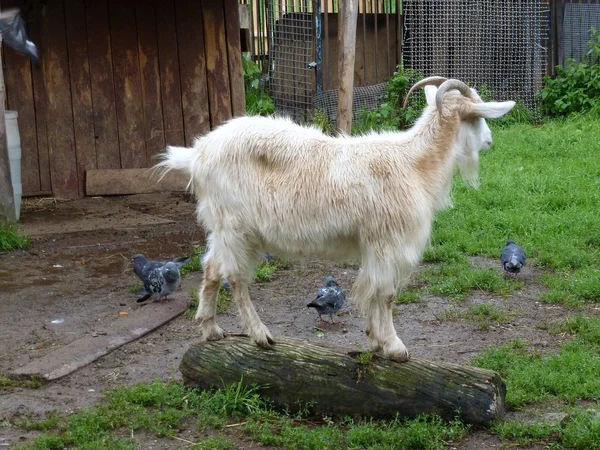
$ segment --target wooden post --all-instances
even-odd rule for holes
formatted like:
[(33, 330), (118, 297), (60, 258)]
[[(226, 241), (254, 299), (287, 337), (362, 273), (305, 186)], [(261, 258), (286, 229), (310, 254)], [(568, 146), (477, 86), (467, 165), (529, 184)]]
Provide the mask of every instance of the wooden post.
[(350, 134), (352, 121), (352, 109), (355, 59), (355, 47), (358, 9), (358, 0), (344, 0), (339, 2), (339, 12), (340, 24), (338, 30), (338, 48), (340, 49), (339, 72), (339, 91), (337, 115), (337, 128), (339, 132)]
[[(5, 113), (5, 88), (2, 67), (0, 63), (0, 220), (5, 219), (12, 220), (16, 220), (15, 209), (14, 196), (11, 178), (9, 154), (6, 134)], [(0, 62), (1, 58), (2, 40), (0, 36)]]

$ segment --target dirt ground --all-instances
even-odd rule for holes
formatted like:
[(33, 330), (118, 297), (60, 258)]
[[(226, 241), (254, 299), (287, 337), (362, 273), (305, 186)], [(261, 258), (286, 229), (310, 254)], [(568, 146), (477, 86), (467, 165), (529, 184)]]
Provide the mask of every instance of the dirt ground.
[[(139, 307), (130, 288), (138, 282), (131, 268), (130, 257), (137, 252), (152, 258), (167, 258), (190, 254), (194, 247), (203, 244), (204, 234), (195, 223), (193, 201), (187, 194), (167, 193), (117, 197), (88, 198), (73, 202), (57, 202), (47, 199), (27, 200), (21, 218), (25, 232), (32, 238), (29, 250), (0, 254), (0, 373), (7, 373), (55, 349), (87, 334), (100, 332), (120, 317), (118, 312), (127, 311), (133, 315)], [(555, 346), (557, 337), (538, 327), (565, 316), (567, 312), (563, 307), (541, 304), (536, 301), (541, 289), (534, 269), (528, 266), (522, 274), (524, 288), (507, 298), (476, 291), (466, 301), (456, 304), (447, 299), (430, 296), (415, 304), (395, 306), (395, 323), (400, 336), (413, 356), (432, 360), (465, 363), (483, 349), (522, 338), (541, 348)], [(86, 367), (39, 389), (11, 388), (0, 392), (0, 445), (10, 446), (34, 437), (36, 432), (28, 432), (10, 425), (18, 418), (41, 418), (50, 411), (73, 412), (97, 403), (106, 389), (156, 379), (179, 379), (178, 364), (189, 345), (198, 339), (197, 328), (193, 321), (181, 316), (146, 336), (116, 350)], [(312, 260), (275, 273), (272, 281), (251, 285), (251, 296), (262, 319), (275, 336), (294, 336), (365, 349), (364, 321), (352, 303), (347, 303), (339, 317), (346, 324), (325, 326), (317, 324), (315, 311), (305, 306), (330, 273), (349, 291), (358, 269), (322, 261)], [(463, 309), (478, 303), (493, 303), (511, 313), (509, 323), (481, 330), (475, 324), (465, 321), (440, 320), (440, 313), (452, 307)], [(468, 449), (501, 448), (500, 440), (479, 430), (457, 448)], [(168, 449), (181, 447), (183, 443), (139, 433), (140, 448)], [(242, 332), (235, 308), (232, 304), (228, 311), (217, 318), (220, 326), (230, 332)], [(198, 273), (187, 276), (181, 287), (186, 292), (201, 281)], [(192, 429), (179, 437), (192, 441), (202, 438)], [(474, 264), (500, 266), (494, 261), (473, 259)], [(251, 448), (240, 437), (240, 448)]]

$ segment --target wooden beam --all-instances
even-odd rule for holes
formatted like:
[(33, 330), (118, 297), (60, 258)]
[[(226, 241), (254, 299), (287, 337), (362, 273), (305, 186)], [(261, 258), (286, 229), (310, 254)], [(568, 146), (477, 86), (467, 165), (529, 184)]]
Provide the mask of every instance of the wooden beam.
[(233, 335), (221, 340), (193, 344), (184, 355), (179, 368), (187, 385), (208, 389), (242, 381), (245, 386), (258, 385), (261, 395), (270, 400), (276, 405), (296, 412), (301, 405), (311, 404), (311, 411), (316, 415), (392, 418), (397, 415), (410, 418), (423, 413), (436, 414), (451, 420), (456, 414), (467, 423), (482, 424), (501, 416), (504, 411), (506, 385), (498, 373), (464, 365), (429, 361), (413, 358), (404, 363), (395, 362), (370, 353), (366, 354), (303, 339), (278, 337), (273, 349), (266, 350), (259, 347), (248, 338), (240, 335)]
[(340, 25), (338, 29), (338, 47), (340, 52), (339, 69), (339, 95), (337, 113), (337, 128), (339, 132), (350, 134), (352, 121), (352, 107), (354, 82), (355, 48), (358, 7), (358, 0), (347, 0), (339, 3), (339, 9)]
[(182, 290), (170, 295), (171, 300), (164, 303), (153, 302), (129, 312), (132, 308), (128, 307), (122, 308), (129, 314), (121, 315), (118, 310), (113, 311), (115, 319), (105, 334), (97, 335), (89, 334), (51, 352), (40, 358), (35, 359), (28, 364), (15, 370), (12, 375), (16, 377), (24, 377), (39, 376), (48, 381), (54, 380), (67, 375), (87, 365), (117, 348), (123, 345), (138, 339), (182, 314), (187, 308), (189, 304), (189, 298), (187, 291)]
[(187, 186), (188, 178), (180, 173), (174, 172), (169, 172), (160, 182), (158, 181), (159, 175), (153, 175), (152, 169), (120, 169), (90, 170), (86, 172), (86, 196), (123, 195), (171, 191), (185, 191)]
[[(2, 66), (0, 63), (0, 219), (15, 220), (16, 216), (13, 188), (11, 179), (10, 164), (6, 134), (5, 113), (5, 90), (4, 79), (2, 70)], [(0, 62), (1, 60), (1, 55), (2, 41), (0, 36)]]

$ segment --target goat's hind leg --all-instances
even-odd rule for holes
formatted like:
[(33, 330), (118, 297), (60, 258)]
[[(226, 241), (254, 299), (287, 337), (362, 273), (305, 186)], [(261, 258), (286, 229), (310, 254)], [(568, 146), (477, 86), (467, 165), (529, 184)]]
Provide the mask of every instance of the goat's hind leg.
[(230, 280), (232, 288), (232, 296), (238, 306), (244, 327), (251, 338), (258, 346), (265, 348), (271, 348), (275, 342), (268, 328), (263, 324), (256, 311), (249, 296), (248, 285), (245, 281), (236, 281)]
[(217, 300), (221, 279), (214, 263), (210, 258), (206, 258), (204, 262), (204, 270), (203, 281), (200, 290), (198, 307), (194, 319), (200, 321), (200, 325), (203, 341), (214, 340), (218, 340), (224, 337), (224, 332), (216, 323), (216, 308)]
[(396, 361), (403, 362), (409, 360), (409, 353), (402, 341), (398, 336), (393, 324), (392, 309), (392, 303), (395, 297), (394, 281), (393, 274), (389, 273), (387, 277), (385, 271), (390, 269), (386, 266), (380, 266), (376, 271), (377, 275), (373, 276), (369, 271), (363, 271), (357, 280), (357, 293), (361, 294), (356, 298), (361, 308), (366, 314), (366, 332), (371, 349), (376, 352), (382, 350), (385, 357)]

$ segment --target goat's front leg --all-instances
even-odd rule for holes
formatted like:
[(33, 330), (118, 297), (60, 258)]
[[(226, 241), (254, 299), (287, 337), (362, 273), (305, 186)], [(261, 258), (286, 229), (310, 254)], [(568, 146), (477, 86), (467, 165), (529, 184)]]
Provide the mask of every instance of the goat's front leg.
[(194, 319), (200, 321), (200, 325), (203, 341), (214, 340), (218, 340), (224, 337), (224, 332), (216, 323), (216, 308), (217, 300), (221, 279), (217, 272), (214, 263), (207, 259), (204, 264), (204, 271), (203, 282), (200, 289), (198, 307)]
[(260, 319), (250, 299), (247, 282), (230, 280), (232, 291), (232, 298), (236, 301), (244, 327), (251, 338), (258, 346), (265, 348), (271, 348), (274, 341), (270, 332)]
[(371, 348), (375, 351), (382, 349), (385, 357), (400, 362), (404, 362), (409, 360), (410, 356), (406, 347), (398, 336), (393, 323), (392, 304), (394, 297), (393, 295), (383, 295), (377, 297), (370, 305), (367, 315), (367, 334)]

